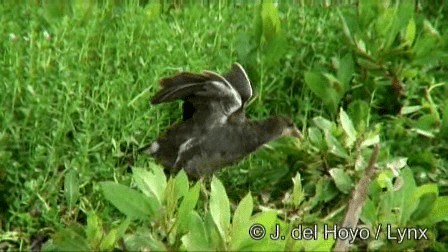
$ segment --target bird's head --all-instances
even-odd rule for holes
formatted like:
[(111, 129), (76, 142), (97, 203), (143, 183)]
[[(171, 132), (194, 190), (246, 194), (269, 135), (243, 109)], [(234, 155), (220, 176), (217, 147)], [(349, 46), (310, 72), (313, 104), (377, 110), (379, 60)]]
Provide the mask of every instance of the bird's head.
[(270, 118), (272, 127), (272, 128), (279, 133), (279, 136), (284, 137), (290, 136), (292, 137), (303, 138), (303, 136), (301, 132), (297, 128), (291, 119), (287, 117), (281, 116), (277, 116)]

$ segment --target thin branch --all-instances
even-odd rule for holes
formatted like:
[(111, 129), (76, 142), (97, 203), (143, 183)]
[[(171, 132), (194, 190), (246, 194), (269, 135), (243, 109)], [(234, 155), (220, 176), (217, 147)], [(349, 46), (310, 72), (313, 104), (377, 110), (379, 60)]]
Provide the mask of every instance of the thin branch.
[[(353, 192), (352, 197), (348, 204), (348, 209), (346, 213), (342, 227), (349, 229), (355, 229), (358, 223), (362, 208), (366, 199), (370, 182), (375, 172), (375, 169), (378, 158), (379, 152), (379, 146), (377, 143), (374, 147), (373, 152), (370, 158), (368, 165), (364, 171), (362, 176), (355, 188)], [(338, 239), (335, 246), (334, 251), (348, 251), (349, 246), (348, 239), (344, 240)]]

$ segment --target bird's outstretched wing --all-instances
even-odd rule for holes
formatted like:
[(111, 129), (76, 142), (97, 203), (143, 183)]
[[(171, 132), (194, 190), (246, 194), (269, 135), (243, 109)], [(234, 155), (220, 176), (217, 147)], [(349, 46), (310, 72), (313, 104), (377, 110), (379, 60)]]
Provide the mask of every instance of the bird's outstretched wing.
[(244, 70), (239, 64), (234, 64), (231, 71), (224, 76), (210, 71), (205, 71), (201, 74), (196, 74), (185, 72), (159, 80), (162, 88), (151, 100), (151, 104), (156, 104), (173, 101), (179, 99), (184, 100), (183, 108), (184, 110), (184, 120), (190, 119), (194, 115), (199, 115), (204, 121), (208, 118), (213, 118), (219, 120), (225, 119), (236, 111), (243, 107), (244, 103), (252, 96), (252, 90), (250, 83)]
[(253, 93), (251, 83), (246, 72), (242, 66), (238, 63), (233, 63), (232, 66), (231, 70), (223, 76), (238, 92), (240, 95), (242, 100), (243, 106), (251, 99)]

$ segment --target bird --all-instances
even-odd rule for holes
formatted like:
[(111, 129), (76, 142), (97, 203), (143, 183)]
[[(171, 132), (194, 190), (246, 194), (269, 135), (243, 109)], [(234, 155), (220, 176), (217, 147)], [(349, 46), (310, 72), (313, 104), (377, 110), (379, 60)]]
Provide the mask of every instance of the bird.
[(198, 179), (212, 174), (230, 165), (237, 163), (267, 143), (281, 137), (292, 137), (303, 138), (302, 134), (290, 118), (278, 115), (261, 120), (251, 120), (246, 117), (245, 110), (253, 94), (252, 85), (244, 68), (238, 63), (233, 63), (230, 71), (222, 75), (206, 70), (201, 73), (182, 72), (169, 77), (162, 78), (159, 82), (161, 89), (152, 98), (150, 102), (154, 105), (181, 100), (183, 109), (182, 120), (169, 127), (166, 132), (145, 147), (144, 152), (150, 155), (171, 173), (176, 173), (182, 169), (186, 172), (189, 178)]

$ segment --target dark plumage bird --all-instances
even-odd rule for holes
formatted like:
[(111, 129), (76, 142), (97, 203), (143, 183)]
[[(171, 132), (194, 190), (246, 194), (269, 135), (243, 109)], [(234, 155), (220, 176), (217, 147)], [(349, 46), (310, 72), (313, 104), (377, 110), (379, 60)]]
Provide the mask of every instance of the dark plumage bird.
[(176, 172), (183, 168), (190, 177), (197, 178), (211, 174), (227, 165), (237, 162), (266, 143), (282, 136), (290, 136), (301, 137), (301, 134), (290, 119), (280, 116), (276, 116), (260, 121), (252, 121), (247, 119), (244, 112), (246, 104), (252, 96), (252, 89), (250, 81), (245, 71), (241, 65), (235, 63), (227, 74), (222, 75), (209, 71), (205, 71), (200, 74), (185, 72), (160, 80), (161, 89), (151, 100), (152, 105), (179, 100), (183, 100), (183, 120), (169, 128), (166, 133), (150, 145), (146, 152), (152, 155), (155, 159), (172, 172)]

